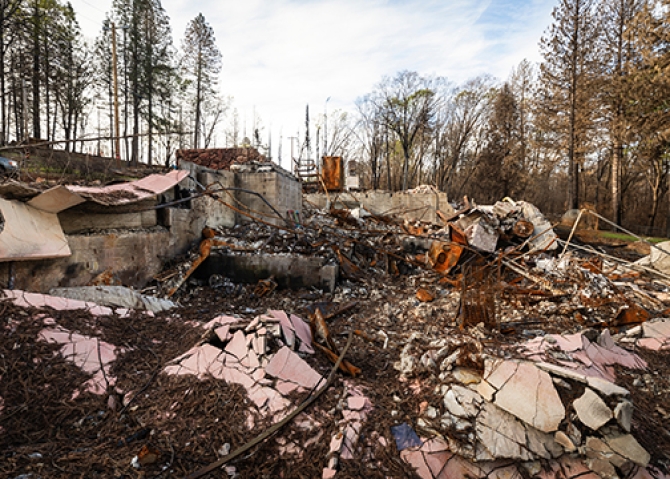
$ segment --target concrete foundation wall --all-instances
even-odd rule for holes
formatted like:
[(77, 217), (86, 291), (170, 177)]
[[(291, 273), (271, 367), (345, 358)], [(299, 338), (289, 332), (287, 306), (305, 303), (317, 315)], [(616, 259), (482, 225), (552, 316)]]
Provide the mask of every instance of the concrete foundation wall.
[[(214, 228), (224, 228), (233, 227), (236, 223), (236, 212), (218, 201), (210, 197), (203, 197), (195, 201), (202, 205), (197, 208), (207, 217), (207, 226)], [(211, 185), (214, 190), (220, 186), (226, 188), (235, 186), (235, 174), (229, 171), (215, 172), (202, 172), (197, 175), (199, 183), (204, 186)], [(220, 193), (220, 197), (223, 202), (232, 203), (231, 196), (225, 193)], [(234, 198), (235, 193), (231, 192)]]
[[(445, 193), (426, 193), (412, 194), (397, 192), (367, 191), (369, 192), (349, 192), (337, 195), (330, 194), (330, 198), (336, 208), (344, 206), (351, 208), (361, 206), (375, 214), (394, 216), (410, 220), (419, 220), (434, 223), (439, 223), (436, 209), (448, 216), (454, 211), (449, 202)], [(328, 197), (323, 192), (304, 195), (305, 200), (321, 209), (327, 208)]]
[(61, 226), (65, 234), (73, 234), (86, 232), (94, 230), (123, 229), (129, 229), (148, 228), (157, 226), (157, 214), (156, 210), (149, 210), (133, 213), (106, 214), (96, 213), (83, 213), (73, 209), (64, 211), (58, 214)]
[[(147, 284), (162, 268), (165, 261), (189, 250), (200, 242), (202, 230), (205, 226), (216, 228), (229, 227), (246, 218), (211, 197), (197, 197), (173, 207), (155, 209), (156, 200), (147, 203), (112, 207), (99, 207), (86, 204), (61, 212), (59, 219), (72, 252), (71, 257), (59, 259), (0, 263), (0, 287), (8, 287), (12, 281), (13, 288), (44, 292), (56, 287), (72, 287), (86, 285), (100, 273), (111, 270), (125, 286), (140, 288)], [(241, 187), (263, 194), (283, 215), (288, 210), (302, 211), (301, 185), (296, 179), (278, 171), (236, 173), (229, 171), (202, 170), (194, 167), (192, 173), (203, 186), (218, 182), (224, 187)], [(232, 197), (222, 192), (221, 199), (225, 202), (239, 207), (239, 202), (254, 210), (272, 215), (270, 208), (254, 195), (231, 192)], [(162, 195), (162, 201), (172, 202), (185, 190), (196, 191), (196, 184), (191, 178), (186, 178), (175, 191), (169, 190)], [(283, 222), (273, 215), (275, 224)], [(281, 267), (291, 269), (290, 264)]]
[(206, 280), (213, 274), (218, 274), (229, 278), (234, 282), (254, 284), (263, 279), (273, 277), (279, 287), (296, 289), (313, 286), (329, 291), (333, 291), (336, 282), (339, 269), (337, 265), (327, 265), (324, 258), (295, 255), (284, 255), (226, 254), (214, 253), (207, 258), (194, 274), (195, 277)]
[[(301, 216), (302, 212), (302, 184), (294, 178), (276, 171), (268, 172), (242, 172), (236, 173), (236, 187), (254, 191), (262, 195), (285, 218), (288, 210), (297, 211)], [(264, 220), (276, 225), (281, 225), (285, 223), (257, 196), (242, 192), (237, 192), (237, 200), (250, 209), (252, 215), (260, 216)], [(238, 215), (238, 222), (243, 223), (253, 221), (243, 215)]]
[(156, 274), (161, 271), (164, 262), (174, 251), (171, 245), (171, 234), (163, 228), (138, 233), (114, 233), (90, 235), (71, 235), (67, 237), (73, 255), (62, 259), (0, 263), (0, 283), (4, 288), (9, 285), (10, 273), (14, 280), (14, 288), (47, 293), (53, 287), (69, 287), (86, 285), (99, 274), (111, 268), (124, 285), (142, 287)]

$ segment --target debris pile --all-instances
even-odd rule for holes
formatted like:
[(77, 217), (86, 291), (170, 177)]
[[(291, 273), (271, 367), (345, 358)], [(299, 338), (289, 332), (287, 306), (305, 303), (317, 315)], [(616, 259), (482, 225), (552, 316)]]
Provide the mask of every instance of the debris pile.
[(203, 341), (172, 361), (163, 371), (170, 375), (193, 375), (200, 378), (210, 377), (241, 385), (247, 390), (248, 397), (256, 407), (257, 413), (248, 417), (252, 429), (256, 420), (287, 410), (292, 403), (285, 397), (292, 393), (315, 390), (325, 379), (294, 352), (293, 348), (302, 353), (312, 354), (310, 327), (300, 318), (294, 315), (288, 315), (282, 311), (269, 311), (266, 315), (258, 316), (250, 321), (228, 316), (220, 316), (203, 325), (207, 332)]
[[(153, 291), (173, 298), (169, 302), (111, 287), (52, 291), (69, 299), (15, 291), (5, 291), (0, 371), (0, 444), (7, 452), (0, 473), (7, 476), (68, 477), (85, 468), (107, 478), (135, 474), (198, 477), (204, 464), (230, 477), (423, 478), (663, 478), (670, 474), (670, 283), (614, 253), (560, 239), (534, 205), (506, 200), (491, 206), (466, 205), (439, 225), (375, 215), (361, 209), (308, 210), (305, 217), (287, 216), (279, 227), (258, 221), (206, 233), (200, 246), (187, 260), (158, 276)], [(314, 286), (291, 291), (274, 276), (244, 282), (225, 269), (202, 275), (209, 256), (217, 254), (316, 258), (340, 271), (332, 290)], [(40, 412), (26, 409), (31, 390), (42, 391)], [(24, 413), (41, 427), (32, 429)], [(45, 372), (58, 367), (58, 378)]]
[(230, 169), (231, 165), (238, 165), (253, 162), (267, 162), (267, 159), (254, 148), (227, 148), (223, 149), (183, 149), (177, 150), (176, 155), (178, 161), (187, 161), (208, 168), (216, 170), (226, 170)]

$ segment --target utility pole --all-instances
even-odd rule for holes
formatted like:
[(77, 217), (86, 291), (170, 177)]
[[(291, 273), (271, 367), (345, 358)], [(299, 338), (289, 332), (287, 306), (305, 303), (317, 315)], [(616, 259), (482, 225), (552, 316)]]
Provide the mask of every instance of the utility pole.
[(330, 97), (329, 96), (326, 100), (325, 104), (324, 113), (324, 143), (323, 154), (324, 156), (328, 156), (327, 143), (328, 139), (327, 134), (327, 107), (328, 101), (332, 98)]
[(116, 161), (116, 167), (120, 168), (120, 144), (119, 121), (118, 87), (117, 55), (116, 42), (116, 30), (115, 23), (111, 21), (112, 41), (112, 55), (113, 77), (114, 99), (115, 132), (115, 136), (114, 140)]
[(280, 128), (279, 136), (278, 155), (278, 163), (281, 168), (282, 165), (282, 148), (283, 142), (282, 129)]
[(292, 140), (296, 140), (299, 138), (295, 137), (291, 136), (292, 137), (288, 137), (291, 142), (291, 162), (295, 173), (296, 171), (297, 173), (297, 165), (295, 161), (294, 150), (294, 141)]

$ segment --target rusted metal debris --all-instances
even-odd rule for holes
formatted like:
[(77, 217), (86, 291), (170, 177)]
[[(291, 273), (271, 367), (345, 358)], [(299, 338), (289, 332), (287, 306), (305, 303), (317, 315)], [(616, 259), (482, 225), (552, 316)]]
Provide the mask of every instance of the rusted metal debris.
[(190, 266), (184, 273), (173, 279), (173, 285), (167, 290), (167, 298), (172, 297), (176, 292), (198, 267), (203, 262), (209, 257), (212, 247), (218, 246), (219, 247), (231, 247), (232, 245), (225, 241), (216, 239), (216, 231), (207, 227), (202, 230), (203, 241), (200, 243), (199, 250), (199, 255), (192, 261)]
[(419, 301), (424, 302), (432, 302), (435, 298), (435, 297), (432, 293), (427, 290), (423, 288), (419, 288), (416, 293), (416, 296)]
[(324, 156), (322, 159), (322, 168), (321, 173), (323, 184), (327, 191), (332, 192), (338, 192), (343, 190), (344, 184), (344, 174), (342, 157)]
[(428, 260), (431, 267), (436, 271), (442, 274), (449, 274), (450, 272), (456, 265), (460, 259), (464, 249), (461, 245), (437, 241), (434, 241), (431, 245), (428, 255)]
[(258, 297), (263, 297), (275, 290), (277, 287), (277, 283), (275, 282), (273, 276), (267, 279), (259, 280), (255, 289), (254, 294)]
[(513, 225), (512, 231), (514, 235), (520, 238), (529, 238), (533, 234), (534, 228), (533, 224), (531, 222), (524, 220), (519, 220)]
[[(340, 355), (339, 349), (330, 335), (329, 329), (319, 309), (316, 309), (315, 313), (310, 316), (310, 327), (312, 338), (312, 345), (324, 353), (331, 362), (335, 363)], [(339, 369), (353, 377), (357, 377), (361, 374), (361, 370), (344, 359), (339, 366)], [(323, 341), (325, 345), (319, 343), (318, 341)]]
[[(483, 323), (486, 328), (493, 329), (498, 327), (496, 308), (496, 299), (499, 293), (497, 284), (490, 275), (496, 271), (490, 271), (490, 268), (485, 267), (477, 270), (474, 274), (470, 271), (466, 272), (463, 276), (461, 292), (460, 307), (460, 325), (461, 330), (467, 327), (471, 327)], [(487, 276), (482, 278), (482, 274)]]

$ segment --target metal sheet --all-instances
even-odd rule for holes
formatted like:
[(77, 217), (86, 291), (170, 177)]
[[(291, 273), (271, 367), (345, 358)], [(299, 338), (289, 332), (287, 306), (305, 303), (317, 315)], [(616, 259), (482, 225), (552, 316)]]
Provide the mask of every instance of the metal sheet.
[(153, 197), (164, 192), (178, 184), (188, 176), (190, 172), (183, 170), (174, 170), (166, 174), (153, 174), (139, 180), (127, 183), (118, 184), (102, 187), (66, 186), (69, 191), (96, 203), (109, 206), (127, 204), (136, 202)]
[(20, 202), (0, 199), (0, 261), (34, 260), (41, 259), (67, 257), (72, 254), (56, 214), (39, 210)]
[(87, 201), (80, 196), (69, 191), (67, 187), (62, 185), (59, 185), (48, 190), (31, 199), (27, 204), (37, 209), (51, 213), (57, 213)]
[(323, 156), (322, 161), (322, 176), (325, 187), (328, 191), (342, 191), (344, 184), (344, 178), (342, 164), (342, 157)]

